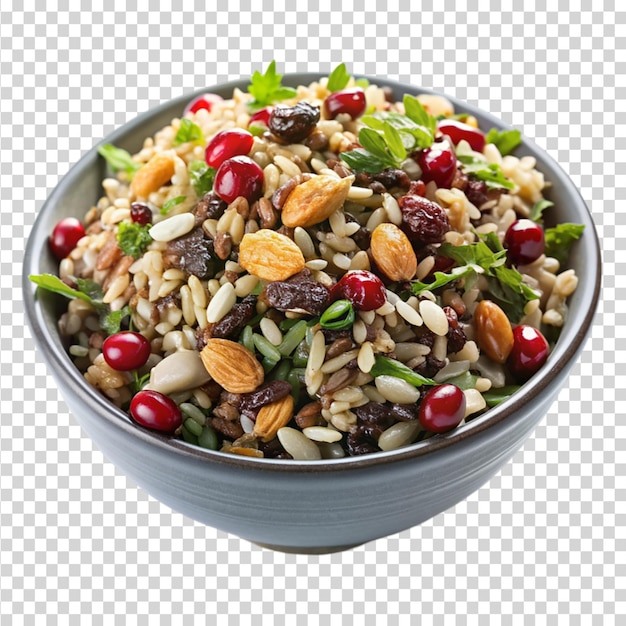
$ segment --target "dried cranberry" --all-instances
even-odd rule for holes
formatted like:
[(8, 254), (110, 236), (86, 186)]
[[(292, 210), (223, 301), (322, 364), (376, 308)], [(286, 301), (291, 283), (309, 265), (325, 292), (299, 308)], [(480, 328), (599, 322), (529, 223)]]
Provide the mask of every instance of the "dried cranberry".
[(341, 114), (347, 114), (354, 120), (362, 115), (366, 108), (366, 100), (364, 91), (360, 88), (350, 88), (332, 93), (324, 99), (324, 114), (327, 119), (334, 119)]
[(200, 110), (204, 109), (210, 112), (215, 103), (223, 101), (222, 97), (216, 94), (211, 93), (207, 93), (199, 96), (192, 100), (186, 107), (183, 114), (190, 113), (195, 113)]
[(81, 222), (77, 218), (69, 217), (59, 221), (54, 228), (49, 241), (50, 248), (57, 259), (61, 260), (68, 256), (75, 247), (78, 242), (85, 234), (85, 230)]
[(347, 273), (332, 287), (330, 296), (332, 300), (342, 297), (348, 299), (357, 310), (368, 311), (375, 310), (383, 306), (386, 301), (386, 290), (384, 285), (380, 278), (371, 272), (366, 270), (355, 270)]
[(136, 369), (144, 365), (151, 354), (151, 345), (147, 338), (139, 333), (131, 331), (122, 331), (109, 336), (104, 341), (102, 347), (103, 356), (108, 365), (112, 368), (118, 371), (128, 371)]
[(427, 183), (434, 181), (438, 188), (450, 188), (455, 176), (457, 167), (455, 153), (442, 142), (440, 143), (435, 143), (430, 147), (425, 149), (420, 152), (416, 159), (422, 171), (422, 180)]
[(402, 212), (402, 220), (401, 227), (412, 243), (423, 245), (442, 242), (445, 234), (451, 227), (446, 212), (442, 207), (428, 199), (418, 195), (405, 195), (399, 199), (398, 203)]
[(243, 196), (251, 203), (260, 197), (263, 187), (264, 176), (263, 171), (257, 163), (247, 156), (235, 156), (223, 162), (215, 174), (214, 185), (214, 191), (221, 199), (230, 204), (238, 197)]
[(270, 116), (268, 126), (271, 132), (277, 137), (287, 143), (296, 143), (301, 141), (311, 134), (320, 118), (320, 108), (303, 101), (292, 107), (276, 107), (272, 112)]
[(250, 151), (254, 142), (254, 138), (252, 134), (245, 130), (237, 128), (233, 128), (218, 132), (209, 142), (205, 151), (205, 161), (209, 166), (217, 169), (224, 161), (232, 157), (242, 155), (247, 155)]
[(513, 329), (513, 334), (514, 344), (507, 360), (507, 364), (512, 374), (518, 382), (525, 382), (544, 365), (547, 359), (549, 351), (549, 346), (547, 341), (540, 331), (531, 326), (523, 325), (519, 325)]
[(468, 142), (472, 150), (482, 153), (485, 145), (485, 135), (479, 130), (457, 120), (453, 119), (444, 119), (438, 122), (438, 129), (450, 138), (456, 146), (462, 139)]
[(182, 424), (182, 415), (180, 410), (176, 404), (171, 398), (153, 390), (142, 390), (135, 395), (132, 400), (130, 406), (130, 413), (134, 420), (144, 427), (171, 434)]
[(536, 260), (544, 253), (545, 245), (544, 231), (540, 225), (529, 219), (518, 219), (507, 229), (504, 239), (504, 245), (507, 249), (509, 258), (511, 262), (517, 265), (521, 265), (531, 263)]
[(426, 430), (437, 433), (442, 433), (456, 428), (465, 417), (466, 401), (465, 395), (459, 387), (451, 384), (443, 384), (430, 389), (421, 400), (419, 412), (419, 423)]
[(135, 202), (131, 204), (130, 215), (132, 221), (138, 224), (142, 225), (146, 225), (152, 222), (153, 215), (151, 209), (144, 203)]
[(273, 106), (268, 106), (259, 110), (252, 115), (249, 122), (249, 126), (254, 124), (261, 123), (265, 125), (265, 126), (269, 126), (269, 119), (272, 112), (274, 108)]

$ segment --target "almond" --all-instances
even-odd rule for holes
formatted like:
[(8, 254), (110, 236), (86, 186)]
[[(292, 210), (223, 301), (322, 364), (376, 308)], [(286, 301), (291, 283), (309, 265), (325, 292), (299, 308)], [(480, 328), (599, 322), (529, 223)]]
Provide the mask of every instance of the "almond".
[(282, 214), (281, 218), (284, 225), (294, 228), (298, 226), (306, 228), (322, 222), (343, 205), (347, 196), (355, 176), (348, 176), (344, 178), (338, 178), (326, 175), (317, 175), (298, 185), (294, 189), (289, 195), (282, 208)]
[(201, 352), (201, 358), (205, 368), (212, 378), (227, 391), (233, 393), (246, 393), (254, 390), (264, 381), (264, 369), (253, 353), (240, 344), (230, 340), (218, 338), (210, 338)]
[(164, 154), (156, 154), (144, 165), (135, 173), (131, 185), (132, 192), (138, 197), (146, 198), (152, 193), (159, 190), (161, 187), (170, 181), (175, 172), (174, 161), (172, 157)]
[(257, 436), (261, 438), (263, 442), (268, 442), (275, 438), (279, 429), (287, 425), (293, 417), (294, 401), (292, 395), (288, 395), (271, 403), (262, 406), (257, 415), (253, 432)]
[(295, 242), (285, 235), (269, 229), (261, 229), (254, 233), (247, 233), (243, 238), (239, 247), (239, 265), (251, 274), (268, 281), (282, 281), (303, 270), (305, 266), (305, 260), (302, 252)]
[(488, 300), (480, 300), (474, 312), (474, 323), (476, 334), (476, 339), (479, 346), (491, 359), (501, 364), (505, 363), (513, 347), (514, 341), (513, 333), (510, 321), (502, 309), (495, 302)]
[(382, 223), (375, 228), (371, 237), (371, 252), (374, 260), (382, 273), (392, 281), (403, 281), (413, 279), (417, 269), (417, 259), (411, 243), (403, 231), (393, 224), (389, 223)]

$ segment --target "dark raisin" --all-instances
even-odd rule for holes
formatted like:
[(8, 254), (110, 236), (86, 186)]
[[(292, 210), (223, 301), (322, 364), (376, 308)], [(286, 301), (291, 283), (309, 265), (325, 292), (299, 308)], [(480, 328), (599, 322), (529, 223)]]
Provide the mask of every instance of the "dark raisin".
[(448, 352), (455, 353), (461, 350), (467, 341), (467, 337), (461, 327), (459, 326), (457, 313), (451, 306), (446, 306), (442, 308), (448, 320), (449, 329), (447, 334), (448, 344)]
[(293, 143), (300, 142), (311, 134), (315, 128), (320, 118), (320, 108), (303, 101), (298, 103), (292, 107), (275, 107), (270, 116), (268, 125), (271, 132), (278, 138), (287, 143)]
[(268, 442), (258, 441), (258, 448), (263, 454), (264, 458), (281, 459), (292, 459), (293, 457), (288, 453), (285, 450), (277, 437)]
[(241, 394), (240, 407), (241, 412), (246, 414), (253, 413), (256, 415), (256, 411), (265, 405), (286, 397), (292, 390), (291, 384), (286, 381), (277, 380), (269, 382), (252, 392)]
[(357, 427), (363, 430), (364, 435), (376, 441), (377, 441), (381, 433), (392, 425), (395, 421), (390, 409), (389, 405), (374, 402), (370, 402), (362, 406), (354, 408), (353, 411), (357, 417)]
[(227, 207), (227, 203), (220, 198), (215, 192), (211, 191), (203, 196), (192, 210), (195, 217), (195, 225), (198, 226), (202, 224), (206, 219), (218, 219), (225, 211)]
[(325, 286), (310, 278), (310, 273), (307, 269), (284, 281), (277, 281), (268, 284), (264, 291), (265, 297), (269, 305), (277, 310), (284, 311), (296, 309), (301, 309), (313, 315), (320, 315), (328, 305), (329, 297), (329, 290)]
[(357, 429), (347, 434), (346, 445), (347, 451), (350, 456), (358, 456), (381, 451), (374, 440), (373, 440), (364, 433), (362, 429)]
[(402, 228), (412, 243), (423, 245), (443, 242), (444, 235), (451, 229), (446, 212), (441, 206), (419, 195), (405, 195), (399, 199), (399, 204), (402, 214)]
[(240, 303), (235, 304), (231, 309), (220, 321), (213, 325), (210, 331), (210, 337), (227, 338), (241, 331), (247, 323), (256, 313), (256, 308), (257, 296), (249, 295), (243, 299)]
[(174, 268), (182, 270), (187, 277), (194, 275), (201, 279), (212, 277), (223, 268), (224, 263), (216, 256), (213, 242), (200, 227), (196, 227), (191, 232), (168, 243), (163, 254), (164, 269)]
[(390, 406), (390, 411), (394, 418), (400, 421), (407, 422), (411, 422), (418, 419), (419, 403), (409, 404), (399, 404), (395, 403)]

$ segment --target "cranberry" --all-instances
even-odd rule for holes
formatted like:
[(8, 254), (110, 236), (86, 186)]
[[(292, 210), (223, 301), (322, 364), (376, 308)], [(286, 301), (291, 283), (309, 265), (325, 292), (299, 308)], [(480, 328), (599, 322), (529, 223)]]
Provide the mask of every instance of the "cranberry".
[(256, 123), (261, 123), (265, 125), (265, 126), (269, 126), (269, 122), (270, 116), (274, 108), (271, 106), (267, 106), (254, 113), (250, 118), (249, 125)]
[(449, 137), (456, 146), (462, 139), (468, 142), (472, 150), (482, 153), (485, 145), (485, 135), (479, 130), (457, 120), (453, 119), (443, 119), (438, 124), (438, 129), (444, 134)]
[(239, 196), (243, 196), (251, 203), (260, 197), (263, 188), (264, 176), (263, 171), (260, 166), (247, 156), (235, 156), (223, 162), (216, 173), (214, 181), (214, 191), (221, 199), (230, 204)]
[(250, 152), (254, 141), (253, 135), (249, 132), (245, 130), (237, 128), (233, 128), (218, 132), (212, 139), (207, 146), (205, 153), (205, 160), (208, 165), (216, 169), (226, 160), (235, 156), (246, 155)]
[(536, 260), (544, 253), (545, 247), (545, 243), (544, 232), (541, 226), (529, 219), (518, 219), (507, 230), (504, 239), (504, 245), (508, 251), (508, 256), (513, 264), (520, 265), (531, 263)]
[(109, 336), (104, 341), (102, 347), (103, 355), (105, 360), (110, 367), (118, 371), (128, 371), (136, 369), (144, 365), (151, 353), (151, 345), (147, 338), (139, 333), (131, 331), (122, 331)]
[(540, 331), (531, 326), (525, 325), (519, 325), (513, 329), (513, 347), (509, 355), (507, 362), (510, 371), (516, 380), (520, 382), (525, 382), (544, 365), (547, 359), (549, 351), (549, 346), (547, 341)]
[(210, 93), (205, 93), (192, 100), (186, 107), (183, 114), (190, 113), (195, 113), (201, 109), (205, 109), (210, 112), (215, 103), (223, 101), (222, 97), (216, 94)]
[(153, 215), (151, 210), (146, 204), (136, 202), (131, 204), (130, 215), (132, 221), (141, 225), (146, 225), (151, 223)]
[(182, 415), (180, 409), (172, 399), (158, 392), (151, 390), (143, 390), (134, 395), (130, 405), (130, 413), (134, 420), (144, 427), (160, 431), (171, 434), (182, 424)]
[(53, 230), (52, 234), (49, 240), (50, 248), (57, 259), (61, 260), (68, 256), (75, 247), (79, 240), (85, 235), (85, 231), (81, 222), (77, 218), (69, 217), (63, 219), (57, 223)]
[(366, 108), (366, 100), (364, 91), (359, 88), (350, 88), (335, 92), (326, 97), (324, 104), (324, 114), (327, 119), (334, 119), (341, 114), (347, 114), (353, 119), (360, 117), (364, 112)]
[(422, 180), (427, 183), (434, 181), (438, 188), (450, 188), (455, 176), (457, 168), (456, 157), (453, 151), (442, 142), (440, 143), (434, 143), (432, 146), (421, 151), (417, 158), (417, 162), (422, 170)]
[(466, 402), (465, 393), (458, 387), (451, 384), (444, 384), (431, 388), (422, 398), (419, 409), (419, 422), (424, 429), (431, 432), (440, 433), (446, 432), (457, 427), (465, 416)]
[(364, 270), (355, 270), (345, 274), (331, 290), (331, 299), (342, 297), (348, 299), (355, 308), (359, 310), (366, 311), (375, 310), (381, 307), (386, 301), (386, 290), (382, 281), (374, 273)]

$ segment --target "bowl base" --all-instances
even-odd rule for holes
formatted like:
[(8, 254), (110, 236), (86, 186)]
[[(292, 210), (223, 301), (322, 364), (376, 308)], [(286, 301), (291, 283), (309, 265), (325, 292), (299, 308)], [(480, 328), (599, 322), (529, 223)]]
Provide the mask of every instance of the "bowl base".
[(255, 545), (266, 549), (289, 554), (297, 554), (318, 555), (331, 554), (350, 550), (364, 544), (359, 543), (342, 546), (316, 547), (308, 547), (282, 546), (257, 542), (250, 542)]

